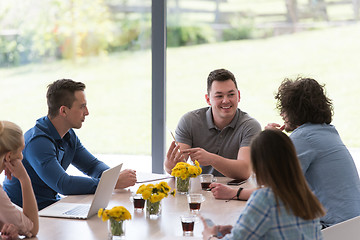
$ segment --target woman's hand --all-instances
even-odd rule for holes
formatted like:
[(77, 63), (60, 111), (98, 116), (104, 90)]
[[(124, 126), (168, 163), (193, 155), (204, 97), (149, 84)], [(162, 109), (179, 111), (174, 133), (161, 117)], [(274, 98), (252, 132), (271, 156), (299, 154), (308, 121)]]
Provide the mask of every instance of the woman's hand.
[(4, 161), (5, 165), (5, 172), (8, 178), (11, 179), (11, 176), (13, 176), (19, 179), (19, 181), (26, 179), (30, 178), (29, 177), (22, 163), (22, 160), (18, 159), (14, 160), (8, 161)]
[(16, 226), (12, 224), (4, 224), (1, 230), (1, 239), (5, 240), (18, 239), (18, 230)]
[(205, 220), (201, 215), (200, 218), (202, 220), (204, 227), (204, 229), (202, 233), (203, 237), (203, 240), (208, 240), (210, 236), (215, 235), (217, 235), (217, 230), (218, 226), (215, 226), (209, 227)]
[(213, 237), (214, 239), (223, 238), (225, 235), (230, 233), (232, 228), (232, 226), (230, 225), (216, 225), (211, 227), (209, 226), (208, 225), (205, 219), (201, 216), (200, 217), (201, 221), (202, 220), (204, 227), (204, 229), (202, 233), (203, 235), (203, 240), (208, 240), (210, 236), (215, 235), (213, 236), (218, 236), (217, 238)]
[(227, 234), (231, 233), (231, 231), (233, 227), (230, 225), (219, 225), (218, 227), (218, 231), (220, 232), (222, 236), (221, 238)]
[(211, 183), (210, 186), (211, 191), (213, 195), (216, 199), (221, 199), (228, 200), (233, 198), (237, 193), (237, 189), (232, 188), (226, 185), (219, 183)]

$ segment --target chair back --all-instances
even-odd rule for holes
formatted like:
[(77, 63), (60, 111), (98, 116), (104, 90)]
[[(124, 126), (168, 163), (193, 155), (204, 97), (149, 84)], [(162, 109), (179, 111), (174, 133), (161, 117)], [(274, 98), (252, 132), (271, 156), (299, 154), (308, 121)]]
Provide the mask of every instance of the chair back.
[(358, 216), (353, 218), (324, 229), (322, 230), (323, 238), (325, 240), (359, 240), (360, 238), (360, 216)]

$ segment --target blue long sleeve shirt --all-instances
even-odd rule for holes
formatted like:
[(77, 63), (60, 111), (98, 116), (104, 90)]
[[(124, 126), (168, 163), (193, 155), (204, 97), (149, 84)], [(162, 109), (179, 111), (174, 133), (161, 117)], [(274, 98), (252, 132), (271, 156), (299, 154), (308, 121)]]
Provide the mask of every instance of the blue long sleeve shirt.
[[(91, 194), (95, 192), (97, 186), (101, 176), (102, 172), (109, 168), (107, 165), (100, 161), (85, 149), (73, 130), (71, 128), (62, 139), (48, 117), (38, 119), (35, 126), (25, 133), (25, 147), (23, 151), (23, 164), (27, 171), (31, 180), (39, 210), (55, 202), (60, 199), (59, 194), (66, 195)], [(22, 194), (19, 180), (13, 177), (12, 180), (6, 178), (4, 182), (3, 187), (10, 198), (12, 202), (22, 207)], [(70, 164), (71, 164), (90, 177), (74, 176), (67, 175), (66, 171)]]

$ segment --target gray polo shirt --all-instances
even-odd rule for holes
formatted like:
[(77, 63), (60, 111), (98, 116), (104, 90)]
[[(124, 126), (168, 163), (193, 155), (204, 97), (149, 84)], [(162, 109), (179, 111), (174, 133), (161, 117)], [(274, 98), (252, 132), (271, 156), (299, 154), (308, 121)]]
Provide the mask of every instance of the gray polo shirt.
[[(241, 147), (249, 146), (252, 138), (256, 134), (261, 131), (261, 127), (257, 120), (251, 117), (246, 113), (238, 109), (233, 119), (230, 124), (221, 130), (216, 127), (213, 121), (213, 119), (211, 107), (206, 107), (186, 113), (180, 120), (175, 132), (175, 137), (177, 141), (191, 146), (192, 148), (199, 147), (209, 152), (217, 154), (225, 158), (233, 159), (237, 159), (238, 152)], [(224, 176), (211, 166), (202, 166), (203, 173), (211, 173), (217, 176)]]

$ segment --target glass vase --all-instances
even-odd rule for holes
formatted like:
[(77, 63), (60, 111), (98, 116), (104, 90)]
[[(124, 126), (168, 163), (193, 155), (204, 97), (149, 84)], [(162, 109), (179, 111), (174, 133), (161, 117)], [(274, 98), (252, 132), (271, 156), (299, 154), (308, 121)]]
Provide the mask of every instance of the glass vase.
[(183, 179), (180, 177), (176, 177), (176, 189), (177, 193), (182, 194), (188, 194), (190, 190), (190, 177)]
[(117, 221), (114, 219), (110, 218), (108, 223), (109, 233), (109, 239), (114, 240), (121, 240), (125, 239), (125, 221)]
[(161, 214), (161, 201), (156, 202), (152, 203), (150, 200), (146, 200), (146, 217), (152, 219), (157, 219)]

